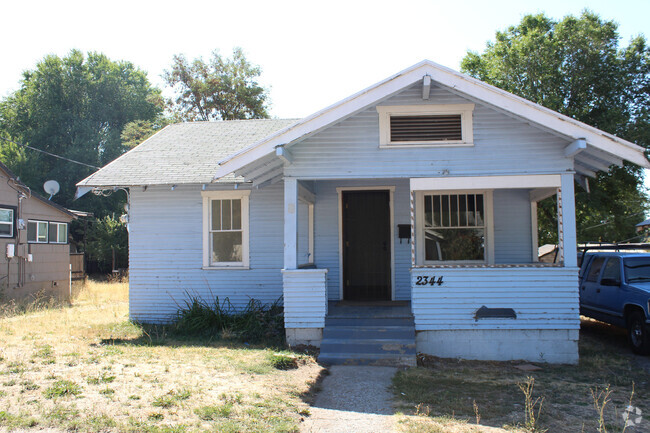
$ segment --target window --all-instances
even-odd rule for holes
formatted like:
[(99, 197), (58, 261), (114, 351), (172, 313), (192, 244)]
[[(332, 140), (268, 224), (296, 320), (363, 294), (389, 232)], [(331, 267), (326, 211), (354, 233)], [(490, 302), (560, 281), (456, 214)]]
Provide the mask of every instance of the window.
[(65, 223), (49, 222), (49, 243), (67, 243), (68, 239), (67, 238), (68, 225)]
[(247, 268), (249, 263), (248, 250), (249, 235), (248, 230), (248, 191), (203, 192), (204, 222), (204, 258), (203, 263), (204, 267), (220, 268), (224, 267)]
[(481, 262), (486, 262), (486, 210), (484, 194), (477, 193), (469, 194), (424, 194), (423, 201), (424, 219), (423, 223), (424, 261), (429, 263), (462, 261)]
[(14, 238), (14, 209), (2, 207), (0, 210), (0, 237), (7, 238)]
[(27, 232), (27, 238), (28, 242), (37, 243), (48, 243), (48, 231), (49, 225), (47, 221), (28, 221)]
[(418, 145), (423, 146), (460, 145), (473, 146), (472, 115), (475, 104), (451, 104), (449, 105), (423, 105), (401, 106), (380, 106), (376, 108), (379, 114), (380, 138), (380, 146), (409, 146)]
[(603, 265), (605, 261), (605, 257), (596, 257), (593, 261), (588, 275), (586, 281), (591, 282), (596, 282), (597, 280)]
[(601, 277), (601, 281), (607, 279), (609, 279), (620, 283), (621, 278), (620, 271), (620, 258), (609, 258), (605, 266)]

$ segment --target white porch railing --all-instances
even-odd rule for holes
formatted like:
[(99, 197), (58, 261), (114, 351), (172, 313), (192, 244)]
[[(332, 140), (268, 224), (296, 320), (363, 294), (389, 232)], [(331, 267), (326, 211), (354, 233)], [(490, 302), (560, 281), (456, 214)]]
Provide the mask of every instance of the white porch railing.
[[(576, 330), (580, 327), (579, 313), (578, 268), (535, 266), (500, 266), (496, 267), (439, 267), (413, 268), (411, 272), (412, 306), (417, 331), (442, 330), (536, 329)], [(476, 311), (481, 307), (514, 309), (517, 318), (475, 318)]]
[(324, 328), (325, 324), (325, 317), (327, 313), (327, 287), (326, 283), (327, 269), (297, 269), (287, 270), (282, 270), (283, 278), (284, 308), (285, 328)]

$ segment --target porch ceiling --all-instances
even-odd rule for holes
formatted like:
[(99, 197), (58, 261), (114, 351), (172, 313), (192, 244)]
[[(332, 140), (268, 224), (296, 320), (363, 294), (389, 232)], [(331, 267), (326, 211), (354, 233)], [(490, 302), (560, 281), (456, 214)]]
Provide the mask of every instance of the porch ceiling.
[(284, 162), (274, 154), (269, 154), (251, 163), (246, 165), (235, 171), (236, 176), (241, 176), (248, 182), (252, 182), (254, 186), (259, 186), (268, 183), (273, 183), (282, 177)]

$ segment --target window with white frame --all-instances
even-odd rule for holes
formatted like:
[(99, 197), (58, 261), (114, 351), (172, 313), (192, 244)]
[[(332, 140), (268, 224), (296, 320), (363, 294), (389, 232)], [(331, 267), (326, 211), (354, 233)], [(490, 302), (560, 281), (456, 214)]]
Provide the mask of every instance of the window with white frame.
[(10, 238), (14, 237), (14, 214), (15, 212), (13, 208), (0, 207), (0, 237), (6, 238)]
[(27, 238), (28, 242), (35, 243), (48, 243), (49, 225), (48, 221), (37, 221), (29, 220), (27, 226)]
[(204, 267), (232, 267), (247, 268), (249, 264), (248, 199), (250, 191), (212, 191), (203, 193), (204, 223), (204, 256), (203, 263)]
[(436, 105), (382, 106), (378, 106), (380, 134), (380, 146), (415, 146), (473, 145), (472, 113), (474, 108), (474, 104), (442, 104)]
[(423, 235), (424, 259), (425, 263), (448, 262), (486, 262), (486, 209), (484, 194), (480, 193), (440, 194), (425, 194), (423, 196)]
[(62, 244), (67, 243), (68, 223), (50, 222), (49, 225), (49, 243), (57, 243)]

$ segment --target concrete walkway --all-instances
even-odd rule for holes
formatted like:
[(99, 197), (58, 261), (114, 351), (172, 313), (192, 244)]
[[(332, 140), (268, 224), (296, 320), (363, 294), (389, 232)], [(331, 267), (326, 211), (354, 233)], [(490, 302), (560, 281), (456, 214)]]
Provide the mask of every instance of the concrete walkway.
[(330, 374), (323, 380), (322, 390), (316, 397), (314, 405), (310, 408), (311, 414), (302, 425), (301, 433), (387, 433), (393, 431), (393, 419), (392, 394), (388, 389), (391, 384), (391, 380), (398, 369), (390, 367), (358, 366), (342, 366), (338, 365), (330, 367)]

